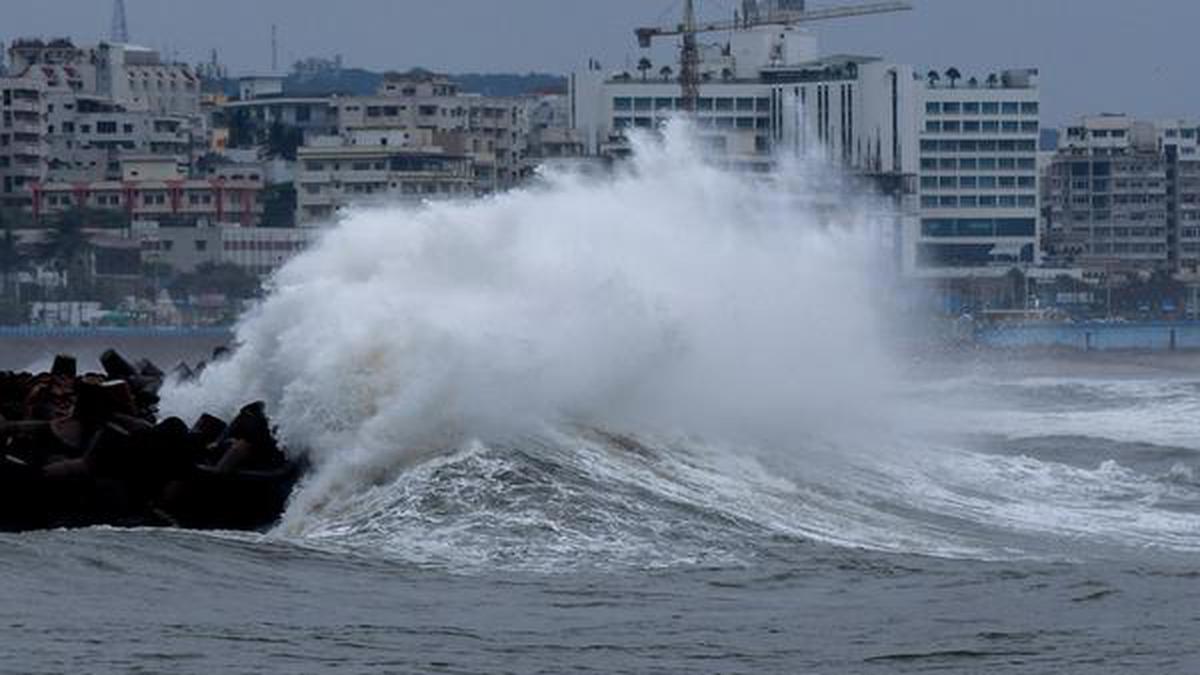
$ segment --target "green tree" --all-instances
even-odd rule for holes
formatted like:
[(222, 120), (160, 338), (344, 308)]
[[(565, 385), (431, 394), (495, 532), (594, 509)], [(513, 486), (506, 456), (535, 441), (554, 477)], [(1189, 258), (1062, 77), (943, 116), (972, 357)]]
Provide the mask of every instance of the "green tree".
[(303, 143), (303, 132), (298, 128), (288, 126), (276, 121), (269, 128), (267, 138), (267, 148), (269, 156), (282, 158), (291, 161), (295, 161), (297, 154), (297, 150)]
[(294, 227), (297, 204), (297, 197), (294, 184), (287, 183), (267, 186), (264, 192), (264, 201), (263, 214), (261, 223), (263, 227)]
[(6, 296), (15, 297), (16, 283), (16, 276), (20, 271), (23, 260), (17, 245), (15, 236), (11, 228), (5, 226), (3, 235), (0, 239), (0, 278)]
[(42, 247), (42, 259), (52, 264), (61, 272), (66, 272), (68, 291), (80, 292), (86, 288), (88, 279), (88, 258), (91, 252), (91, 242), (84, 228), (84, 213), (77, 209), (71, 209), (58, 215), (52, 228), (48, 232)]
[(952, 88), (956, 88), (957, 81), (961, 79), (962, 76), (959, 70), (955, 67), (949, 67), (945, 73), (946, 79), (949, 80)]
[(258, 278), (238, 265), (230, 263), (210, 263), (199, 265), (194, 272), (177, 276), (170, 285), (170, 290), (174, 296), (184, 297), (209, 294), (221, 294), (229, 298), (244, 299), (256, 297), (261, 293), (261, 284)]

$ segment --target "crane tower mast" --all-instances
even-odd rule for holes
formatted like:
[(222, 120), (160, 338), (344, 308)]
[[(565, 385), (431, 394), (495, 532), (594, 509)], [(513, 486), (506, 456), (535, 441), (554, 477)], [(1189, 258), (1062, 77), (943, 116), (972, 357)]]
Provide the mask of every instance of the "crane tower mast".
[(690, 112), (696, 111), (701, 77), (700, 53), (697, 36), (702, 33), (719, 32), (763, 26), (788, 26), (827, 20), (905, 11), (913, 9), (912, 3), (907, 0), (896, 0), (855, 4), (807, 10), (804, 0), (772, 0), (767, 12), (763, 12), (757, 0), (744, 0), (742, 16), (737, 20), (699, 24), (695, 17), (695, 0), (685, 0), (683, 21), (675, 27), (642, 27), (635, 30), (640, 47), (649, 48), (655, 38), (678, 35), (682, 37), (680, 79), (684, 109)]

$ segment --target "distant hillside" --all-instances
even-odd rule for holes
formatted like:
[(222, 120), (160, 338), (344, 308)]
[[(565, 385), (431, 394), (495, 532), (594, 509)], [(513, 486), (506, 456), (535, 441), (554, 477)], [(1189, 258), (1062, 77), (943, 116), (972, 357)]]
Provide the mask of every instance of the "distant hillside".
[[(502, 73), (490, 74), (469, 73), (449, 76), (463, 92), (492, 96), (516, 96), (547, 92), (566, 93), (568, 82), (566, 77), (547, 73), (506, 74)], [(383, 78), (383, 74), (361, 69), (343, 69), (309, 74), (291, 74), (285, 79), (284, 87), (285, 95), (315, 97), (335, 94), (348, 95), (370, 95), (376, 92)], [(237, 79), (226, 79), (216, 86), (232, 98), (238, 95)]]
[(545, 92), (566, 93), (568, 86), (568, 78), (558, 75), (539, 73), (530, 73), (525, 75), (511, 74), (463, 74), (450, 76), (463, 91), (490, 96), (517, 96)]

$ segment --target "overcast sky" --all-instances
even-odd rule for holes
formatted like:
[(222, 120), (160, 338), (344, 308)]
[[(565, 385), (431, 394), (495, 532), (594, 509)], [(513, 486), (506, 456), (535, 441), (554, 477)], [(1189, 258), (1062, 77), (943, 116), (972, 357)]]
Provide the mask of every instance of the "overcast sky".
[[(615, 67), (640, 57), (631, 32), (636, 25), (674, 22), (681, 0), (126, 0), (132, 41), (174, 53), (183, 61), (206, 60), (213, 47), (235, 74), (270, 70), (270, 24), (279, 25), (281, 65), (301, 57), (343, 55), (347, 65), (378, 69), (401, 69), (418, 65), (452, 72), (569, 71), (592, 56)], [(1200, 20), (1200, 0), (915, 0), (916, 12), (820, 24), (824, 51), (878, 55), (927, 70), (955, 65), (968, 76), (1009, 67), (1041, 67), (1046, 123), (1059, 125), (1081, 112), (1127, 112), (1150, 117), (1200, 117), (1200, 91), (1194, 35)], [(112, 0), (0, 0), (0, 37), (66, 35), (85, 42), (108, 37)], [(698, 0), (705, 15), (730, 17), (736, 0)], [(812, 0), (812, 6), (830, 4), (830, 0)]]

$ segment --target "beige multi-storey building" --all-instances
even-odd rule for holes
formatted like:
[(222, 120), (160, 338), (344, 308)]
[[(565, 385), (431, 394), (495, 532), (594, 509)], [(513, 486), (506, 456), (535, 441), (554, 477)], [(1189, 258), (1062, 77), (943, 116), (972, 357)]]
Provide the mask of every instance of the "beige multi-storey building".
[(361, 131), (434, 132), (439, 145), (455, 152), (464, 152), (471, 157), (477, 190), (483, 193), (512, 187), (528, 175), (530, 168), (527, 159), (530, 100), (520, 98), (488, 97), (462, 94), (454, 83), (445, 77), (417, 69), (407, 73), (388, 73), (375, 97), (338, 98), (335, 102), (338, 133), (345, 137)]
[(476, 182), (471, 157), (461, 153), (450, 153), (429, 144), (435, 134), (430, 130), (418, 132), (359, 132), (348, 137), (329, 137), (299, 150), (296, 189), (298, 206), (297, 219), (301, 225), (318, 225), (335, 217), (336, 213), (347, 206), (392, 203), (418, 203), (422, 201), (474, 197)]
[(1176, 121), (1159, 124), (1122, 115), (1103, 115), (1084, 118), (1065, 130), (1062, 143), (1045, 171), (1046, 248), (1053, 259), (1079, 265), (1094, 276), (1158, 271), (1196, 275), (1200, 268), (1200, 153), (1198, 149), (1200, 123)]
[(33, 186), (31, 208), (36, 219), (81, 207), (124, 212), (130, 221), (150, 221), (166, 225), (182, 226), (236, 224), (247, 227), (256, 226), (262, 218), (264, 183), (261, 170), (230, 169), (206, 179), (191, 179), (180, 173), (172, 160), (158, 157), (134, 157), (123, 160), (121, 180), (108, 180), (83, 183), (52, 182)]

